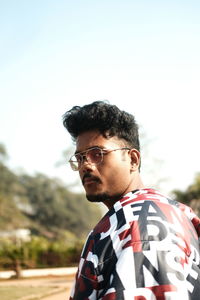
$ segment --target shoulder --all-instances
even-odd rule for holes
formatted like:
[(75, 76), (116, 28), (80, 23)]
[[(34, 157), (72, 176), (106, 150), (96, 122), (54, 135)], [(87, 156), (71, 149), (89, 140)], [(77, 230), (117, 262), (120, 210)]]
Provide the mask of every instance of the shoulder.
[(140, 216), (141, 214), (145, 217), (159, 215), (157, 216), (163, 217), (169, 210), (174, 208), (178, 208), (179, 204), (175, 201), (172, 200), (166, 196), (163, 195), (153, 189), (140, 189), (127, 194), (119, 201), (114, 205), (114, 212), (119, 215), (121, 212), (121, 216), (123, 213), (129, 222), (130, 219), (137, 220), (136, 216)]

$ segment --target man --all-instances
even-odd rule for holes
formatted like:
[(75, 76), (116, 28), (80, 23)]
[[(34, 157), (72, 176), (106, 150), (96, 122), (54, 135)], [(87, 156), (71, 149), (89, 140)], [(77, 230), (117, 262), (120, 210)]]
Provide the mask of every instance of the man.
[(94, 202), (102, 202), (110, 209), (89, 235), (82, 252), (74, 286), (71, 293), (71, 300), (154, 300), (200, 299), (200, 252), (198, 240), (200, 233), (200, 221), (190, 208), (169, 199), (152, 189), (145, 188), (140, 177), (140, 150), (138, 132), (138, 127), (133, 116), (119, 109), (115, 106), (102, 101), (97, 101), (82, 107), (75, 106), (64, 115), (63, 121), (64, 125), (76, 143), (76, 151), (69, 161), (73, 171), (78, 171), (88, 200)]

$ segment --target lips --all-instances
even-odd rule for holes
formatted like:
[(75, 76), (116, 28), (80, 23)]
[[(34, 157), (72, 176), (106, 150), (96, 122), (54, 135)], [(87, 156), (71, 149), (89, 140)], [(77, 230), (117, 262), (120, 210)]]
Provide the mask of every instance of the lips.
[(89, 178), (87, 178), (85, 179), (83, 184), (85, 185), (92, 184), (98, 182), (96, 180)]

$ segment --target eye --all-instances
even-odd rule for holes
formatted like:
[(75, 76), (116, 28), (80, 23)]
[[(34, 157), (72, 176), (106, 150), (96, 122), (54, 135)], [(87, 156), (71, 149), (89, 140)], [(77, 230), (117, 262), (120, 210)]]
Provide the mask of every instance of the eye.
[(98, 156), (96, 157), (101, 156), (101, 150), (99, 149), (94, 149), (94, 153), (93, 151), (94, 156)]
[(97, 148), (93, 149), (91, 149), (88, 153), (89, 156), (92, 161), (95, 161), (101, 159), (102, 154), (101, 156), (101, 150)]

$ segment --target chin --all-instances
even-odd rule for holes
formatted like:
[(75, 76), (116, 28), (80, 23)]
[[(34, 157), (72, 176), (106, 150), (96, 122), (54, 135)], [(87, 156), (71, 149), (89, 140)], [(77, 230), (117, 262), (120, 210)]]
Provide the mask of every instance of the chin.
[(87, 197), (88, 201), (93, 202), (104, 202), (106, 201), (115, 202), (121, 199), (122, 197), (122, 195), (120, 194), (111, 195), (105, 192), (106, 193), (92, 194), (86, 194), (86, 199)]
[(101, 193), (99, 194), (86, 194), (86, 197), (88, 201), (93, 202), (103, 202), (109, 198), (109, 195), (106, 193)]

